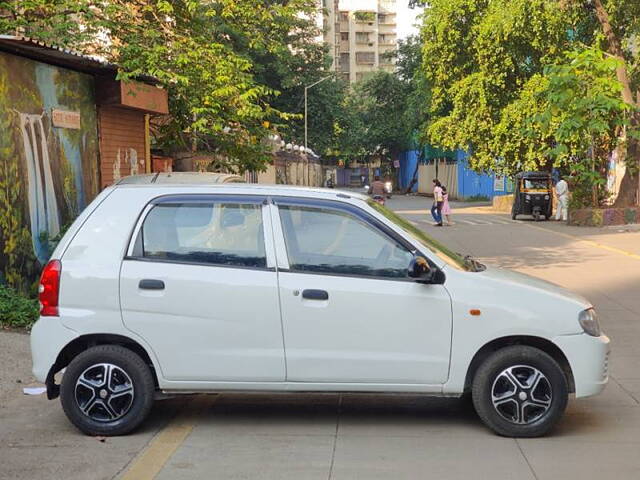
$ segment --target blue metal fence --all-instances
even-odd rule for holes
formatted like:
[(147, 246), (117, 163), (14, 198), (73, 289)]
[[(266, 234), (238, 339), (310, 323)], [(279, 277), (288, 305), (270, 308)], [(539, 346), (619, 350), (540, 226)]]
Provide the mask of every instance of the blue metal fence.
[[(497, 176), (494, 174), (479, 174), (469, 168), (468, 161), (468, 153), (458, 149), (455, 153), (458, 171), (458, 197), (462, 199), (477, 196), (484, 196), (490, 198), (496, 196), (505, 195), (513, 192), (513, 188), (511, 182), (504, 177)], [(401, 189), (407, 188), (413, 176), (418, 160), (419, 150), (404, 151), (400, 156), (400, 167), (398, 173), (399, 184)], [(412, 190), (417, 192), (417, 183)]]

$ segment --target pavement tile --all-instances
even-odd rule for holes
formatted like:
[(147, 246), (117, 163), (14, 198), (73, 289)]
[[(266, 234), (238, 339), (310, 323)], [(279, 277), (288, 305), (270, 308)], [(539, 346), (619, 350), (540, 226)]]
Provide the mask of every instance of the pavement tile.
[(334, 435), (338, 413), (339, 395), (335, 394), (321, 395), (281, 395), (257, 394), (253, 395), (231, 394), (221, 394), (211, 409), (201, 416), (198, 424), (205, 428), (209, 428), (221, 433), (263, 435), (300, 435), (304, 436), (325, 435)]
[(419, 437), (387, 437), (382, 431), (379, 436), (338, 436), (331, 480), (376, 479), (417, 479), (421, 478), (455, 480), (460, 479), (533, 480), (534, 476), (514, 440), (498, 437), (490, 434), (480, 437), (449, 437), (441, 435), (435, 435)]
[(200, 423), (173, 456), (156, 478), (157, 480), (216, 479), (232, 480), (237, 479), (283, 480), (318, 479), (326, 480), (329, 474), (334, 443), (334, 435), (301, 437), (296, 435), (255, 435), (248, 431), (240, 433), (223, 432), (210, 425)]
[(519, 439), (518, 441), (526, 457), (536, 474), (537, 480), (600, 480), (604, 479), (627, 480), (634, 480), (640, 478), (640, 451), (638, 443), (621, 443), (614, 445), (602, 442), (567, 442), (550, 438), (539, 439)]

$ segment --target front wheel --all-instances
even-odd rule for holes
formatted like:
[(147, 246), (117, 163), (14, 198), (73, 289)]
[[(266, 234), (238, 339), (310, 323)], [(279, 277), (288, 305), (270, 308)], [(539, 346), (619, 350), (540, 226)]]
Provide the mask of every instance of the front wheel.
[(60, 396), (63, 409), (68, 418), (79, 430), (88, 435), (112, 436), (125, 434), (136, 428), (146, 417), (152, 407), (155, 387), (153, 377), (149, 368), (137, 354), (123, 347), (115, 345), (99, 345), (91, 348), (81, 353), (69, 364), (62, 379)]
[(495, 352), (480, 366), (474, 378), (472, 389), (473, 402), (479, 416), (487, 426), (500, 435), (511, 437), (535, 437), (545, 435), (553, 428), (565, 410), (568, 399), (568, 387), (565, 375), (558, 363), (550, 356), (539, 349), (527, 346), (516, 345), (504, 348)]

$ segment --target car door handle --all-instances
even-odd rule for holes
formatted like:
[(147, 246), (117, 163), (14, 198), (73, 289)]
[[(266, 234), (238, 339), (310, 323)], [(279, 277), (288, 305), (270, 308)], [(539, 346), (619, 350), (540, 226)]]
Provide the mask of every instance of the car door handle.
[(160, 280), (152, 279), (144, 279), (139, 281), (139, 289), (152, 290), (164, 290), (165, 286), (164, 282)]
[(314, 300), (328, 300), (329, 296), (328, 292), (324, 290), (310, 289), (304, 289), (301, 296), (305, 299)]

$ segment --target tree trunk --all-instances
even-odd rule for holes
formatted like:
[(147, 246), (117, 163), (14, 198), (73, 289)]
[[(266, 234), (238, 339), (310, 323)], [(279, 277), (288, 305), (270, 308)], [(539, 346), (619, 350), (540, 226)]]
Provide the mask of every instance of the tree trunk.
[[(612, 28), (608, 14), (601, 1), (602, 0), (595, 0), (594, 2), (597, 17), (607, 41), (608, 49), (609, 53), (618, 59), (620, 63), (616, 70), (616, 74), (618, 79), (622, 85), (622, 97), (625, 103), (636, 106), (631, 88), (622, 50), (618, 39)], [(626, 167), (625, 174), (621, 182), (619, 193), (613, 206), (620, 207), (633, 205), (640, 200), (638, 193), (639, 186), (638, 173), (638, 165), (640, 162), (640, 145), (637, 139), (629, 137), (625, 161)], [(631, 121), (631, 127), (636, 129), (640, 123), (637, 114), (632, 114)]]

